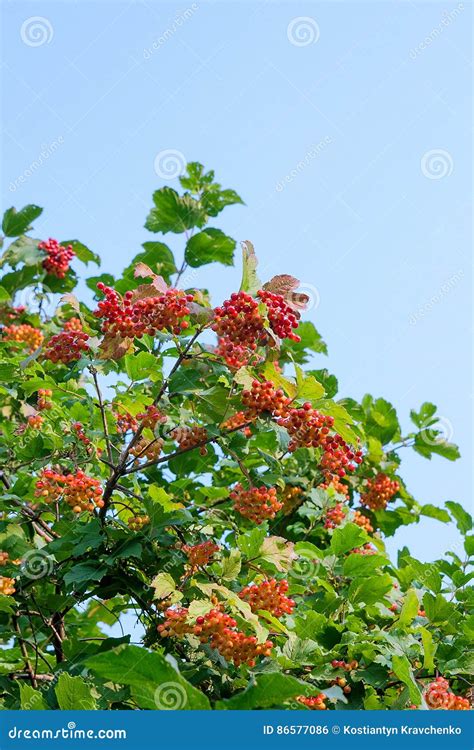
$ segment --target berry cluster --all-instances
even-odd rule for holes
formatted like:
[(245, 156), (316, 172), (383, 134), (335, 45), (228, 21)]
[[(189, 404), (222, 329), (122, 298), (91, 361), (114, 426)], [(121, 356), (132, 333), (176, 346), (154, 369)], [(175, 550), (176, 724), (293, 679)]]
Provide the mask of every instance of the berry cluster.
[(4, 595), (11, 595), (15, 593), (14, 579), (7, 577), (0, 576), (0, 593)]
[(106, 298), (98, 303), (98, 308), (94, 313), (95, 317), (103, 319), (102, 328), (103, 333), (118, 334), (122, 337), (140, 338), (145, 334), (153, 335), (159, 331), (167, 330), (177, 335), (189, 327), (189, 321), (183, 320), (190, 313), (189, 302), (193, 301), (194, 296), (177, 289), (169, 289), (163, 293), (132, 302), (134, 292), (128, 291), (122, 298), (116, 291), (100, 282), (97, 287)]
[(117, 432), (121, 434), (125, 434), (130, 431), (132, 432), (136, 432), (139, 425), (137, 419), (127, 412), (122, 413), (118, 412), (115, 412), (114, 415), (116, 422), (116, 426)]
[(233, 489), (229, 496), (233, 502), (235, 510), (243, 516), (259, 524), (266, 520), (272, 520), (276, 514), (282, 507), (282, 503), (278, 500), (276, 488), (268, 488), (263, 486), (259, 488), (253, 487), (246, 491), (239, 482)]
[(137, 515), (129, 518), (127, 522), (130, 529), (135, 531), (139, 531), (146, 525), (150, 523), (150, 519), (148, 515)]
[(43, 425), (44, 419), (40, 414), (34, 414), (36, 415), (32, 415), (28, 416), (27, 421), (28, 427), (38, 430), (41, 429), (42, 425)]
[(47, 343), (45, 353), (45, 358), (55, 363), (67, 364), (79, 360), (84, 353), (90, 350), (87, 342), (89, 337), (85, 332), (79, 331), (64, 331), (51, 337)]
[(53, 406), (51, 399), (53, 391), (49, 389), (39, 389), (37, 399), (37, 409), (40, 411), (46, 410), (50, 410)]
[(342, 523), (345, 518), (346, 514), (342, 503), (338, 503), (333, 507), (328, 509), (326, 513), (324, 527), (327, 529), (332, 529), (338, 526)]
[(9, 560), (9, 553), (5, 551), (0, 551), (0, 566), (2, 566), (6, 565)]
[(207, 643), (229, 661), (231, 661), (237, 666), (244, 663), (251, 667), (255, 666), (257, 656), (269, 656), (273, 647), (271, 640), (259, 644), (255, 636), (248, 636), (244, 633), (236, 629), (237, 625), (236, 620), (222, 610), (220, 605), (203, 616), (197, 617), (194, 625), (187, 623), (188, 613), (187, 608), (167, 609), (165, 613), (166, 621), (158, 626), (158, 631), (162, 637), (173, 636), (179, 637), (191, 633), (198, 637), (201, 643)]
[(93, 511), (95, 507), (103, 507), (102, 490), (99, 481), (88, 476), (80, 469), (74, 474), (62, 474), (51, 469), (43, 469), (40, 478), (36, 481), (35, 497), (41, 498), (45, 503), (50, 503), (62, 497), (76, 514), (86, 510)]
[(75, 422), (72, 426), (77, 438), (88, 450), (90, 452), (91, 441), (84, 432), (84, 428), (81, 422)]
[(471, 706), (469, 700), (463, 697), (454, 695), (452, 692), (449, 692), (449, 683), (444, 677), (437, 677), (435, 681), (430, 684), (425, 690), (424, 697), (427, 705), (432, 709), (457, 710), (470, 710)]
[(342, 477), (346, 475), (347, 471), (354, 471), (357, 464), (362, 463), (362, 450), (354, 451), (351, 446), (346, 443), (340, 435), (335, 434), (326, 436), (323, 444), (324, 452), (320, 463), (320, 467), (327, 476), (337, 476)]
[(186, 451), (200, 445), (200, 455), (207, 455), (207, 450), (206, 446), (202, 444), (208, 439), (208, 434), (206, 428), (194, 425), (189, 427), (177, 427), (170, 433), (170, 437), (178, 443), (180, 450)]
[(22, 316), (26, 311), (26, 306), (18, 306), (0, 305), (0, 323), (11, 322), (16, 320)]
[(251, 359), (254, 355), (260, 359), (255, 353), (254, 351), (240, 344), (235, 343), (227, 338), (219, 338), (217, 346), (215, 350), (216, 354), (224, 359), (229, 368), (234, 369), (239, 369), (239, 368), (249, 364)]
[(44, 338), (42, 333), (39, 329), (27, 324), (21, 324), (17, 325), (13, 324), (10, 326), (5, 326), (2, 330), (3, 337), (7, 341), (15, 342), (26, 345), (30, 352), (34, 352), (42, 343)]
[(368, 534), (373, 533), (374, 529), (369, 518), (365, 514), (358, 510), (355, 510), (353, 515), (352, 522), (364, 529)]
[(302, 500), (303, 490), (300, 486), (296, 486), (286, 485), (281, 497), (282, 501), (282, 510), (285, 515), (289, 515), (298, 508)]
[(66, 321), (63, 326), (63, 331), (82, 331), (83, 329), (81, 320), (77, 317), (72, 317)]
[(144, 428), (148, 428), (154, 430), (157, 424), (162, 424), (166, 422), (167, 418), (155, 405), (151, 404), (146, 408), (145, 412), (138, 413), (136, 419), (140, 421)]
[(157, 438), (151, 441), (142, 435), (130, 450), (130, 454), (136, 458), (135, 464), (138, 465), (140, 460), (154, 461), (154, 460), (158, 459), (162, 451), (164, 440), (160, 438)]
[(253, 612), (264, 610), (269, 612), (277, 618), (281, 617), (285, 614), (292, 614), (295, 604), (294, 600), (287, 597), (288, 583), (286, 580), (277, 581), (276, 579), (266, 580), (259, 584), (254, 584), (246, 586), (239, 594), (240, 598), (248, 602)]
[(39, 243), (38, 248), (46, 252), (46, 257), (43, 261), (42, 265), (47, 273), (60, 279), (64, 278), (69, 269), (70, 262), (75, 255), (71, 245), (65, 246), (60, 245), (58, 241), (50, 238), (51, 239)]
[(372, 510), (381, 510), (385, 509), (388, 503), (395, 494), (399, 491), (400, 487), (398, 482), (390, 479), (387, 475), (380, 473), (372, 480), (367, 480), (366, 491), (360, 497), (361, 503)]
[(189, 564), (193, 569), (207, 565), (211, 560), (214, 554), (219, 550), (219, 546), (209, 540), (195, 545), (183, 545), (183, 550), (186, 554), (188, 558)]
[(230, 417), (221, 425), (221, 429), (228, 431), (234, 431), (242, 428), (242, 432), (246, 437), (250, 437), (252, 433), (251, 429), (248, 423), (251, 419), (247, 412), (239, 411)]
[(349, 497), (349, 489), (347, 485), (342, 482), (338, 476), (332, 476), (329, 474), (326, 482), (320, 484), (319, 487), (325, 490), (332, 486), (336, 493), (343, 495), (347, 498)]
[(308, 696), (301, 695), (296, 697), (296, 701), (307, 707), (308, 709), (315, 710), (326, 710), (327, 708), (325, 701), (327, 700), (327, 696), (323, 693), (319, 693), (318, 695), (314, 696)]
[(256, 293), (261, 301), (266, 305), (268, 318), (272, 331), (281, 339), (287, 338), (296, 342), (301, 342), (301, 337), (292, 332), (299, 326), (299, 314), (295, 312), (285, 300), (284, 296), (267, 291), (261, 290)]
[(339, 660), (335, 659), (331, 661), (331, 666), (336, 669), (336, 668), (340, 668), (346, 671), (349, 671), (357, 669), (359, 665), (357, 661), (353, 660), (350, 662), (346, 662), (343, 660)]
[(242, 390), (242, 402), (247, 408), (247, 412), (248, 417), (253, 419), (265, 412), (269, 413), (274, 417), (283, 417), (290, 403), (290, 399), (286, 397), (282, 389), (275, 389), (274, 384), (270, 381), (259, 382), (255, 379), (252, 383), (250, 390), (246, 389)]

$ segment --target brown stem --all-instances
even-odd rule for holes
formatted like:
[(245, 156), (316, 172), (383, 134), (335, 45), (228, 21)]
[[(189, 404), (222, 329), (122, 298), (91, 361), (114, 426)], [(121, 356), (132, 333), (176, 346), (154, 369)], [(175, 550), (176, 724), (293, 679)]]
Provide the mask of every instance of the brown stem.
[(14, 628), (17, 634), (19, 646), (25, 663), (25, 667), (28, 675), (31, 682), (32, 687), (36, 689), (37, 685), (36, 678), (35, 674), (30, 662), (27, 648), (22, 636), (17, 616), (13, 614), (12, 619)]
[(95, 389), (97, 394), (98, 404), (101, 415), (102, 423), (108, 458), (112, 464), (113, 458), (112, 451), (106, 416), (106, 414), (102, 396), (98, 380), (96, 368), (90, 364), (89, 369), (90, 373), (91, 372), (94, 382)]

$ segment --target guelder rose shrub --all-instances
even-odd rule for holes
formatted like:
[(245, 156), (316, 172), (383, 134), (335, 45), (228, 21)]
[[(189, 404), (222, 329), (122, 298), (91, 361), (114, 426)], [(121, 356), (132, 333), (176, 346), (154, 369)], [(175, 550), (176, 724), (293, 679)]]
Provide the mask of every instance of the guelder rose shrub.
[[(303, 319), (307, 301), (289, 267), (271, 279), (259, 279), (257, 257), (250, 242), (243, 242), (242, 278), (229, 298), (212, 301), (208, 289), (187, 288), (192, 269), (215, 262), (232, 267), (236, 243), (212, 222), (229, 205), (243, 203), (235, 190), (223, 189), (199, 163), (189, 163), (179, 192), (167, 186), (156, 191), (145, 228), (155, 234), (119, 276), (105, 272), (87, 279), (79, 297), (73, 294), (81, 264), (99, 264), (99, 258), (78, 240), (36, 237), (31, 225), (43, 211), (35, 205), (6, 210), (3, 220), (4, 245), (0, 283), (1, 504), (0, 559), (1, 696), (6, 709), (265, 709), (312, 710), (367, 709), (469, 709), (473, 660), (472, 517), (451, 498), (442, 509), (416, 500), (402, 478), (402, 453), (414, 449), (422, 459), (457, 459), (458, 448), (444, 439), (434, 404), (427, 402), (411, 412), (412, 431), (402, 433), (395, 408), (382, 397), (338, 397), (338, 379), (323, 366), (327, 346), (312, 323)], [(463, 540), (442, 559), (422, 564), (404, 546), (395, 562), (387, 557), (383, 540), (402, 526), (423, 522), (423, 517), (456, 523)], [(142, 644), (133, 643), (118, 623), (126, 611), (140, 622), (145, 633)], [(184, 256), (177, 260), (160, 235), (182, 235)], [(104, 627), (114, 625), (116, 637), (107, 637)]]

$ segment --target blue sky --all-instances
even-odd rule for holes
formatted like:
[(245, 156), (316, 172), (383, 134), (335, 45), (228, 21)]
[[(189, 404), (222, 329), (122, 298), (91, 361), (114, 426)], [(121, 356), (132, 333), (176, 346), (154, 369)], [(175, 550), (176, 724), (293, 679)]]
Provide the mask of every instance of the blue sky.
[[(314, 302), (308, 314), (329, 344), (329, 357), (316, 360), (338, 376), (341, 394), (360, 398), (366, 391), (391, 400), (407, 429), (409, 409), (428, 399), (437, 404), (451, 439), (459, 444), (464, 458), (453, 464), (436, 457), (431, 463), (407, 451), (401, 469), (410, 489), (421, 502), (439, 504), (456, 499), (468, 507), (472, 496), (471, 455), (471, 290), (469, 200), (471, 155), (469, 98), (471, 9), (468, 3), (371, 2), (363, 3), (188, 2), (7, 2), (4, 10), (3, 206), (39, 203), (46, 211), (35, 227), (41, 237), (78, 237), (103, 257), (103, 271), (118, 272), (151, 236), (142, 228), (153, 190), (169, 182), (156, 173), (174, 163), (157, 155), (169, 150), (179, 153), (175, 159), (198, 160), (215, 170), (221, 183), (240, 192), (247, 205), (229, 208), (216, 224), (238, 240), (251, 239), (259, 255), (263, 279), (285, 271), (299, 277)], [(431, 559), (459, 543), (458, 533), (426, 518), (421, 526), (406, 527), (387, 543), (391, 553), (406, 543), (421, 559)], [(214, 266), (195, 273), (191, 284), (209, 286), (217, 303), (235, 288), (240, 273)], [(173, 237), (170, 243), (180, 256), (182, 249)]]

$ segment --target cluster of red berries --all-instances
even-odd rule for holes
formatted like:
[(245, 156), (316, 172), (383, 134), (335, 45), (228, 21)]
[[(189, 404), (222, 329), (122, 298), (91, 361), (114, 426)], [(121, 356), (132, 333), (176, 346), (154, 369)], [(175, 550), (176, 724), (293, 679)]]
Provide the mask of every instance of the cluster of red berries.
[(368, 534), (373, 533), (374, 529), (369, 518), (363, 513), (358, 510), (355, 510), (353, 515), (352, 522), (365, 530)]
[(286, 338), (297, 342), (301, 342), (301, 337), (293, 332), (299, 326), (299, 314), (292, 309), (282, 295), (263, 290), (259, 290), (257, 295), (267, 308), (267, 313), (270, 326), (275, 335), (282, 339)]
[(127, 522), (130, 529), (136, 531), (140, 531), (142, 528), (150, 523), (150, 519), (148, 515), (137, 515), (129, 518)]
[(35, 496), (42, 499), (45, 503), (50, 503), (62, 497), (76, 514), (86, 510), (93, 511), (95, 507), (103, 507), (102, 490), (99, 481), (88, 476), (80, 469), (74, 474), (62, 474), (51, 469), (43, 469), (39, 478), (36, 483)]
[(72, 426), (77, 438), (86, 448), (90, 449), (91, 444), (91, 440), (87, 436), (84, 431), (83, 425), (79, 422), (75, 422)]
[(236, 362), (249, 357), (256, 350), (259, 345), (265, 345), (271, 341), (271, 337), (265, 326), (265, 320), (260, 311), (260, 303), (264, 304), (266, 308), (269, 326), (274, 335), (280, 338), (287, 338), (297, 341), (301, 340), (293, 331), (298, 325), (298, 317), (294, 310), (289, 306), (282, 295), (260, 290), (257, 294), (260, 302), (244, 291), (233, 293), (230, 298), (214, 311), (215, 316), (212, 328), (217, 333), (221, 340), (220, 347), (225, 349), (227, 342), (239, 348), (229, 350), (226, 356), (235, 357)]
[(87, 342), (89, 338), (88, 334), (82, 331), (63, 331), (51, 337), (47, 343), (44, 357), (54, 363), (68, 364), (80, 359), (83, 354), (90, 350)]
[(16, 306), (0, 305), (0, 323), (10, 322), (16, 320), (23, 315), (26, 311), (26, 306)]
[(327, 476), (337, 476), (342, 477), (346, 475), (347, 471), (355, 471), (356, 465), (361, 464), (363, 459), (361, 450), (354, 451), (352, 447), (346, 443), (340, 435), (336, 434), (332, 435), (327, 435), (323, 444), (324, 451), (320, 463), (320, 467)]
[(271, 381), (260, 382), (254, 379), (250, 389), (244, 389), (241, 396), (242, 402), (247, 408), (247, 412), (248, 417), (253, 419), (257, 417), (266, 411), (274, 417), (283, 417), (290, 403), (290, 399), (286, 397), (282, 389), (276, 389)]
[(277, 618), (281, 617), (285, 614), (292, 614), (295, 606), (294, 600), (287, 597), (286, 594), (289, 586), (286, 580), (277, 581), (276, 579), (266, 580), (259, 584), (252, 584), (245, 587), (239, 594), (240, 598), (248, 602), (252, 611), (257, 612), (262, 609), (269, 612)]
[(336, 669), (339, 668), (344, 670), (349, 671), (357, 669), (359, 665), (357, 661), (353, 660), (350, 662), (346, 662), (343, 660), (339, 660), (335, 659), (331, 661), (331, 666)]
[(319, 693), (318, 695), (314, 696), (305, 696), (301, 695), (296, 697), (296, 701), (297, 701), (311, 710), (326, 710), (327, 708), (325, 701), (327, 700), (327, 696), (323, 693)]
[(139, 425), (137, 419), (127, 412), (121, 413), (119, 412), (114, 414), (116, 422), (116, 426), (117, 432), (121, 434), (125, 434), (130, 431), (132, 432), (136, 432)]
[(390, 479), (387, 475), (380, 473), (372, 480), (367, 480), (366, 491), (360, 497), (361, 503), (372, 510), (381, 510), (385, 509), (388, 503), (395, 494), (399, 491), (400, 487), (398, 482)]
[(259, 488), (253, 487), (246, 491), (239, 482), (233, 489), (230, 494), (231, 499), (234, 503), (235, 510), (243, 516), (259, 524), (266, 520), (272, 520), (276, 514), (282, 507), (282, 503), (278, 500), (276, 488), (268, 488), (263, 486)]
[(290, 515), (293, 511), (297, 509), (301, 503), (303, 493), (303, 489), (298, 486), (294, 486), (286, 485), (281, 497), (282, 501), (282, 512), (286, 515)]
[(6, 341), (15, 342), (26, 345), (31, 353), (34, 351), (42, 344), (44, 338), (42, 333), (39, 329), (27, 324), (21, 324), (17, 325), (13, 324), (10, 326), (5, 326), (2, 330), (3, 337)]
[(162, 424), (166, 422), (167, 418), (155, 405), (151, 404), (146, 408), (145, 412), (138, 413), (136, 419), (140, 421), (144, 428), (148, 428), (154, 430), (157, 424)]
[(207, 448), (203, 444), (208, 438), (208, 434), (206, 428), (194, 425), (189, 427), (177, 427), (170, 433), (170, 437), (178, 443), (180, 449), (184, 451), (191, 449), (196, 446), (200, 446), (200, 455), (207, 455)]
[(82, 323), (79, 317), (72, 317), (66, 321), (63, 326), (64, 331), (83, 331)]
[(325, 516), (325, 520), (324, 527), (327, 529), (332, 529), (338, 526), (342, 523), (345, 518), (346, 514), (342, 503), (338, 503), (333, 507), (328, 509)]
[(37, 409), (40, 411), (46, 410), (50, 410), (53, 406), (51, 399), (53, 393), (51, 389), (39, 389), (37, 396)]
[(0, 576), (0, 593), (4, 595), (11, 595), (15, 593), (15, 583), (14, 579), (7, 577)]
[(349, 497), (349, 489), (347, 485), (342, 482), (338, 476), (331, 476), (329, 473), (326, 477), (327, 481), (319, 485), (320, 488), (326, 490), (332, 486), (336, 493), (343, 495), (347, 498)]
[(191, 633), (198, 637), (202, 644), (207, 643), (221, 654), (227, 661), (231, 661), (237, 666), (244, 663), (251, 667), (255, 666), (256, 660), (259, 656), (270, 656), (273, 644), (270, 640), (259, 644), (255, 636), (247, 636), (244, 632), (237, 630), (237, 621), (222, 610), (221, 606), (217, 606), (205, 615), (197, 618), (194, 625), (187, 624), (188, 612), (187, 608), (169, 609), (165, 611), (166, 621), (157, 628), (161, 636), (182, 636)]
[(214, 554), (219, 551), (219, 546), (209, 540), (195, 545), (183, 545), (182, 549), (188, 557), (189, 565), (193, 568), (203, 567), (209, 563), (212, 559)]
[(224, 359), (229, 368), (234, 369), (239, 369), (239, 368), (249, 364), (252, 357), (258, 357), (253, 350), (232, 341), (226, 338), (219, 338), (215, 353)]
[(44, 421), (44, 418), (39, 414), (34, 414), (36, 415), (32, 415), (28, 416), (27, 421), (28, 426), (33, 429), (39, 430), (42, 426)]
[(100, 282), (97, 287), (106, 298), (98, 303), (98, 308), (94, 313), (95, 317), (103, 319), (102, 329), (103, 333), (118, 334), (122, 337), (140, 338), (145, 334), (153, 335), (159, 331), (167, 330), (177, 335), (189, 327), (189, 321), (183, 320), (190, 313), (189, 302), (193, 301), (194, 296), (177, 289), (168, 289), (164, 293), (132, 302), (133, 292), (129, 291), (122, 297), (113, 289)]
[(46, 257), (43, 261), (42, 265), (47, 273), (60, 279), (64, 278), (69, 269), (70, 262), (75, 255), (72, 245), (64, 246), (60, 245), (58, 241), (50, 238), (51, 239), (39, 243), (38, 248), (46, 252)]
[(444, 677), (437, 677), (435, 681), (428, 686), (425, 691), (424, 696), (426, 704), (432, 709), (457, 710), (470, 710), (471, 706), (469, 700), (463, 697), (454, 695), (452, 692), (449, 692), (449, 683)]

